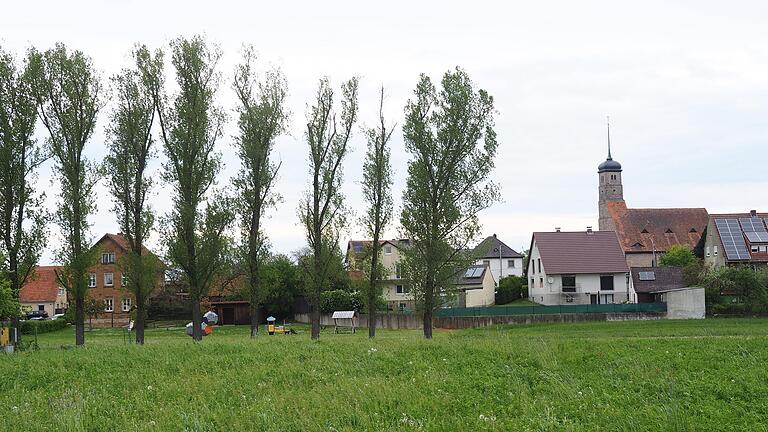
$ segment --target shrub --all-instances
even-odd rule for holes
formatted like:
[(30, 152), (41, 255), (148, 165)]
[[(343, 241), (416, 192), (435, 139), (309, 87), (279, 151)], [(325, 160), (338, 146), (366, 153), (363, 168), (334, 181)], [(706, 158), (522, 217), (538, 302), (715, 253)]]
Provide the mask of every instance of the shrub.
[(528, 295), (526, 282), (525, 278), (513, 275), (502, 278), (499, 283), (496, 294), (495, 301), (496, 304), (501, 305), (506, 304), (518, 299), (527, 297)]
[(362, 308), (363, 303), (361, 294), (357, 292), (353, 293), (343, 290), (330, 290), (321, 293), (320, 306), (321, 312), (326, 313), (330, 313), (334, 311), (345, 310), (358, 310)]
[(55, 320), (32, 320), (20, 321), (20, 326), (19, 328), (22, 335), (34, 335), (36, 330), (38, 334), (50, 332), (66, 328), (68, 324), (65, 319), (57, 319)]
[(659, 265), (664, 267), (669, 266), (685, 267), (695, 262), (696, 261), (696, 257), (692, 251), (686, 246), (677, 244), (672, 246), (671, 246), (669, 250), (659, 258)]

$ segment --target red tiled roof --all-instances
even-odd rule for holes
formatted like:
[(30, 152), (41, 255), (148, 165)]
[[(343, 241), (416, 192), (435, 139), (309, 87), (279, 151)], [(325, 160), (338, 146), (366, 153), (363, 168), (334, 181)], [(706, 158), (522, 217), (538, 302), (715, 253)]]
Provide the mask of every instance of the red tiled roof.
[(532, 243), (536, 245), (541, 256), (543, 270), (548, 274), (587, 274), (610, 273), (625, 273), (629, 271), (624, 254), (619, 243), (616, 233), (611, 231), (599, 231), (585, 232), (537, 232), (533, 234)]
[(63, 266), (38, 266), (33, 274), (20, 291), (19, 295), (19, 299), (22, 303), (45, 302), (55, 302), (58, 294), (59, 285), (56, 276), (55, 272), (63, 269)]
[(694, 249), (698, 243), (708, 223), (708, 214), (705, 208), (647, 208), (641, 209), (627, 208), (625, 202), (621, 201), (608, 202), (608, 210), (613, 220), (622, 249), (627, 253), (642, 252), (652, 252), (654, 248), (658, 252), (664, 252), (677, 243)]
[[(130, 245), (128, 241), (122, 234), (118, 234), (106, 233), (101, 239), (96, 242), (96, 245), (100, 243), (105, 239), (110, 239), (113, 241), (121, 248), (125, 251), (130, 251)], [(143, 245), (143, 253), (148, 255), (152, 253)]]

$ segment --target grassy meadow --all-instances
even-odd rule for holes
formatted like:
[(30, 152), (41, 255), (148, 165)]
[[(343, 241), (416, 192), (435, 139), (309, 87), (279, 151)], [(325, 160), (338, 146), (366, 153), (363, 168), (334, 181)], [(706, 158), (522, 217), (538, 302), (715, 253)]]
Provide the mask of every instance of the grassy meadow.
[(768, 430), (768, 319), (710, 319), (703, 321), (648, 321), (510, 326), (460, 331), (437, 331), (434, 340), (424, 341), (419, 331), (379, 331), (377, 339), (369, 342), (366, 332), (338, 335), (326, 330), (318, 343), (311, 341), (306, 331), (290, 336), (262, 336), (250, 341), (245, 327), (216, 328), (214, 334), (195, 344), (179, 330), (149, 330), (145, 347), (126, 344), (120, 330), (95, 330), (86, 334), (86, 348), (71, 349), (74, 338), (71, 328), (39, 336), (40, 350), (0, 356), (0, 431), (32, 430), (81, 431), (121, 430), (138, 431), (223, 431), (470, 430), (529, 431)]

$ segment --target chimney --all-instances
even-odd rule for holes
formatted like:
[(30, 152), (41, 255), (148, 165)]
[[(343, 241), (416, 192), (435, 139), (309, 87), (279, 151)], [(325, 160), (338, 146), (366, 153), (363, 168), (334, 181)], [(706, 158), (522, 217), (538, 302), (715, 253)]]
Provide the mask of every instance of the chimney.
[(750, 213), (751, 217), (756, 217), (757, 215), (757, 214), (756, 210), (751, 210)]
[(495, 239), (497, 237), (495, 233), (494, 232), (493, 236)]
[(586, 233), (589, 235), (593, 234), (592, 226), (588, 226), (587, 229)]
[(561, 228), (560, 227), (556, 227), (555, 230), (557, 232), (561, 232)]

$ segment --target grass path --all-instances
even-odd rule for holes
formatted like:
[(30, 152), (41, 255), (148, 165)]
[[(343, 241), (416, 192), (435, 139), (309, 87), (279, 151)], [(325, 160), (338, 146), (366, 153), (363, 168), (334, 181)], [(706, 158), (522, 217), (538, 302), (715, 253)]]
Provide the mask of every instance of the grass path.
[(323, 334), (319, 342), (310, 341), (307, 331), (295, 336), (262, 336), (250, 341), (246, 327), (217, 328), (214, 334), (197, 345), (179, 331), (150, 330), (144, 347), (124, 344), (120, 331), (96, 330), (87, 334), (85, 349), (60, 349), (74, 341), (71, 329), (40, 336), (40, 351), (0, 357), (3, 376), (0, 387), (0, 431), (31, 430), (86, 431), (110, 430), (153, 431), (196, 431), (429, 430), (634, 431), (661, 430), (768, 430), (768, 319), (713, 319), (702, 321), (647, 321), (510, 326), (437, 333), (432, 341), (423, 340), (418, 331), (380, 331), (376, 340), (369, 341), (363, 331), (355, 335)]

